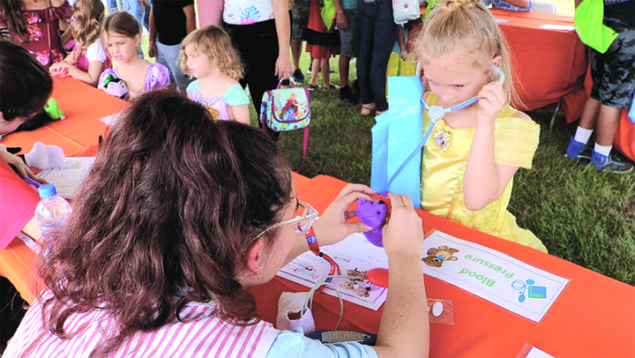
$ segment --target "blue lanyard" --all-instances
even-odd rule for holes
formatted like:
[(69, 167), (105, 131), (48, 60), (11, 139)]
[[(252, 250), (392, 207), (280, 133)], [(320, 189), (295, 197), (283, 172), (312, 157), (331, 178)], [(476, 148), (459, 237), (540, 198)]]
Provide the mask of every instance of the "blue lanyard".
[(446, 108), (436, 105), (429, 106), (422, 97), (421, 102), (428, 111), (428, 115), (430, 119), (430, 123), (423, 138), (407, 158), (398, 168), (388, 181), (387, 187), (389, 191), (392, 183), (409, 162), (419, 153), (421, 153), (422, 148), (427, 141), (437, 121), (443, 118), (447, 113), (465, 108), (473, 104), (479, 100), (476, 96), (460, 104), (450, 108)]

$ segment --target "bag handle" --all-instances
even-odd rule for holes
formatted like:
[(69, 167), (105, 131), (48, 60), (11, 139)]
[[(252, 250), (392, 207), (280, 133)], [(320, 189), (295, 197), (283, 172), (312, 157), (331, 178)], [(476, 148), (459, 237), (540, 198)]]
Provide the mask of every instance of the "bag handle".
[(296, 88), (296, 85), (294, 81), (290, 79), (286, 79), (282, 78), (278, 83), (278, 84), (275, 89), (280, 89), (282, 85), (282, 82), (286, 80), (287, 81), (289, 81), (289, 85), (293, 86), (292, 87), (292, 88)]

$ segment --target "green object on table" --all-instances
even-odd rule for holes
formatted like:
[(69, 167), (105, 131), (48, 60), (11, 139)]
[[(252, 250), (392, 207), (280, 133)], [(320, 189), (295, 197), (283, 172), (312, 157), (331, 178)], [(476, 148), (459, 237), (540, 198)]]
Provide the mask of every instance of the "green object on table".
[(65, 118), (64, 112), (61, 109), (60, 110), (56, 100), (52, 98), (49, 98), (49, 99), (44, 107), (44, 110), (49, 116), (52, 120), (60, 120)]

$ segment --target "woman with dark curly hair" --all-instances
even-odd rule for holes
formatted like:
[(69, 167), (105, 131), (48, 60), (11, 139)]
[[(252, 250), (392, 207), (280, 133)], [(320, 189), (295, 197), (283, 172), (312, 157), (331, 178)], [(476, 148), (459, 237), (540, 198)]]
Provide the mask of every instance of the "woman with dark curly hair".
[(87, 178), (82, 185), (68, 225), (55, 239), (44, 243), (39, 273), (46, 287), (29, 310), (5, 352), (9, 356), (152, 356), (191, 357), (195, 356), (250, 357), (333, 356), (344, 351), (363, 357), (384, 356), (424, 355), (427, 350), (427, 319), (422, 262), (423, 238), (421, 222), (407, 197), (392, 196), (393, 209), (391, 221), (384, 230), (384, 242), (390, 261), (391, 276), (400, 278), (392, 283), (380, 329), (380, 339), (375, 349), (356, 343), (324, 345), (297, 332), (276, 330), (268, 323), (258, 320), (254, 298), (244, 289), (268, 282), (282, 266), (308, 248), (305, 233), (315, 233), (321, 244), (332, 244), (354, 232), (370, 229), (359, 223), (346, 223), (343, 218), (348, 206), (358, 198), (368, 198), (372, 191), (364, 185), (348, 185), (316, 223), (317, 212), (296, 197), (291, 171), (276, 144), (257, 128), (231, 121), (213, 121), (205, 108), (173, 90), (165, 89), (143, 95), (132, 106), (107, 137)]

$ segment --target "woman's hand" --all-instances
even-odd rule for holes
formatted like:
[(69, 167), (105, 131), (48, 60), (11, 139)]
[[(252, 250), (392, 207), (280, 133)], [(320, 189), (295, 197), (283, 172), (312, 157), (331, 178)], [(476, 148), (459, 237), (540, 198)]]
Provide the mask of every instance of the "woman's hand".
[(416, 212), (409, 196), (405, 195), (397, 195), (389, 193), (389, 197), (391, 201), (391, 214), (388, 223), (384, 226), (382, 234), (384, 247), (388, 256), (397, 255), (406, 255), (410, 256), (415, 255), (419, 258), (423, 250), (423, 233), (422, 220)]
[(0, 145), (0, 157), (17, 170), (19, 176), (23, 178), (27, 176), (36, 181), (43, 184), (47, 182), (45, 180), (35, 175), (22, 159), (16, 155), (12, 154), (7, 151), (5, 146)]
[(348, 208), (352, 203), (361, 198), (371, 200), (370, 195), (374, 194), (373, 190), (365, 185), (359, 184), (348, 184), (339, 194), (336, 198), (323, 213), (319, 220), (313, 225), (319, 245), (329, 245), (337, 242), (356, 232), (365, 232), (373, 229), (360, 222), (351, 223), (347, 223), (346, 213)]
[(276, 62), (275, 75), (280, 79), (288, 79), (292, 75), (293, 69), (291, 58), (287, 50), (287, 54), (280, 54), (277, 59)]

